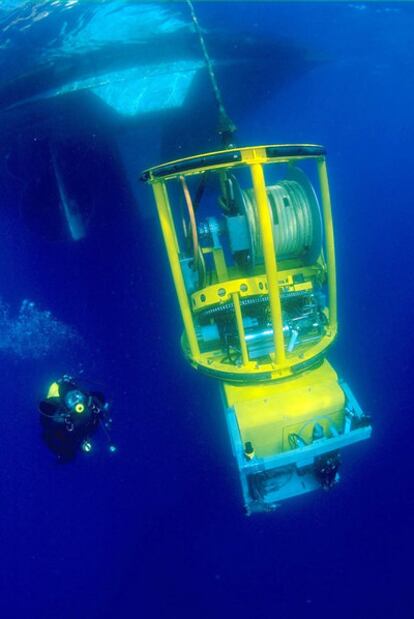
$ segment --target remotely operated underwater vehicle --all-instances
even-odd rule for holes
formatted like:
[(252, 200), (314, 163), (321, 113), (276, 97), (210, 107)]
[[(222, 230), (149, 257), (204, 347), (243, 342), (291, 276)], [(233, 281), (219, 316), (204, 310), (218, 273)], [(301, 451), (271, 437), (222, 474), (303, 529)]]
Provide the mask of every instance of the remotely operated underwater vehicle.
[[(349, 386), (339, 377), (325, 356), (337, 334), (337, 313), (334, 239), (325, 149), (319, 145), (295, 144), (229, 148), (185, 158), (153, 167), (144, 172), (142, 179), (151, 184), (183, 321), (182, 350), (192, 366), (219, 381), (232, 449), (238, 467), (246, 513), (273, 511), (283, 500), (320, 488), (330, 489), (339, 480), (340, 449), (371, 436), (370, 419), (362, 411)], [(221, 119), (227, 128), (222, 135), (235, 133), (216, 88)], [(210, 65), (213, 87), (217, 87)]]
[[(252, 512), (272, 510), (284, 499), (322, 487), (330, 488), (338, 481), (339, 449), (367, 438), (371, 435), (370, 420), (362, 411), (349, 386), (339, 378), (326, 358), (326, 353), (337, 334), (336, 284), (334, 242), (330, 198), (324, 148), (316, 145), (273, 145), (232, 149), (195, 156), (151, 168), (143, 176), (152, 186), (185, 329), (182, 339), (183, 352), (193, 366), (220, 381), (227, 423), (234, 456), (238, 465), (246, 510)], [(181, 227), (180, 201), (186, 205), (186, 217)], [(205, 194), (202, 205), (200, 195), (203, 186)]]

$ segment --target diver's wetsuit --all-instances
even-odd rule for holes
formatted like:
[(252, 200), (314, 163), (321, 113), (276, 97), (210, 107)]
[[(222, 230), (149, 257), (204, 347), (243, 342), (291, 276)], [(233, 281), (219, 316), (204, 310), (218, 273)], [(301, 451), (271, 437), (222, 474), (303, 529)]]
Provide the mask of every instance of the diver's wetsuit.
[(104, 420), (104, 413), (106, 409), (105, 397), (101, 393), (93, 392), (89, 393), (82, 389), (69, 377), (65, 377), (56, 383), (57, 389), (55, 394), (41, 401), (39, 405), (40, 417), (43, 433), (43, 437), (48, 447), (58, 455), (59, 459), (67, 460), (72, 459), (79, 448), (96, 430), (100, 422)]

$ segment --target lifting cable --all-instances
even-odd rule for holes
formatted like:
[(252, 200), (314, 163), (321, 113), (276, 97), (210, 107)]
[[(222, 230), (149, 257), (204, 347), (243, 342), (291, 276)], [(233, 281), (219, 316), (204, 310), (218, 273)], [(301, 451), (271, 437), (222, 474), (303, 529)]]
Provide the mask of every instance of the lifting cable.
[(233, 137), (236, 131), (236, 126), (227, 113), (223, 101), (222, 97), (213, 68), (212, 62), (208, 53), (202, 31), (200, 26), (191, 0), (186, 0), (190, 10), (191, 16), (201, 47), (215, 98), (218, 107), (219, 117), (219, 127), (218, 131), (225, 148), (229, 148), (233, 146)]

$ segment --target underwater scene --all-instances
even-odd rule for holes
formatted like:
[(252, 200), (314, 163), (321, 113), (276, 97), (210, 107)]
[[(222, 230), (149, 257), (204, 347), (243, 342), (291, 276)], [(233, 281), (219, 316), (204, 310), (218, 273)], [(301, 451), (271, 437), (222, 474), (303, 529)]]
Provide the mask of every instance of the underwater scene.
[(0, 359), (2, 406), (0, 465), (0, 614), (4, 619), (221, 618), (414, 617), (411, 576), (413, 510), (410, 405), (414, 233), (411, 190), (414, 92), (413, 2), (284, 2), (224, 1), (140, 2), (133, 0), (0, 0), (0, 179), (1, 213)]

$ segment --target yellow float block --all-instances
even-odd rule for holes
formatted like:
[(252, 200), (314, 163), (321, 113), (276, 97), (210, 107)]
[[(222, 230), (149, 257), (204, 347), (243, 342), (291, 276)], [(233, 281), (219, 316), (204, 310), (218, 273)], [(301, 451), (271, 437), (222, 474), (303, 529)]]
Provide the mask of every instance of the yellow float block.
[(326, 438), (343, 431), (345, 395), (339, 384), (337, 375), (328, 361), (324, 361), (319, 367), (283, 381), (253, 385), (224, 384), (224, 392), (228, 407), (233, 407), (238, 423), (242, 444), (251, 443), (257, 457), (273, 456), (292, 448), (288, 438), (291, 433), (297, 434), (307, 443), (312, 442), (312, 431), (316, 422), (323, 427)]

